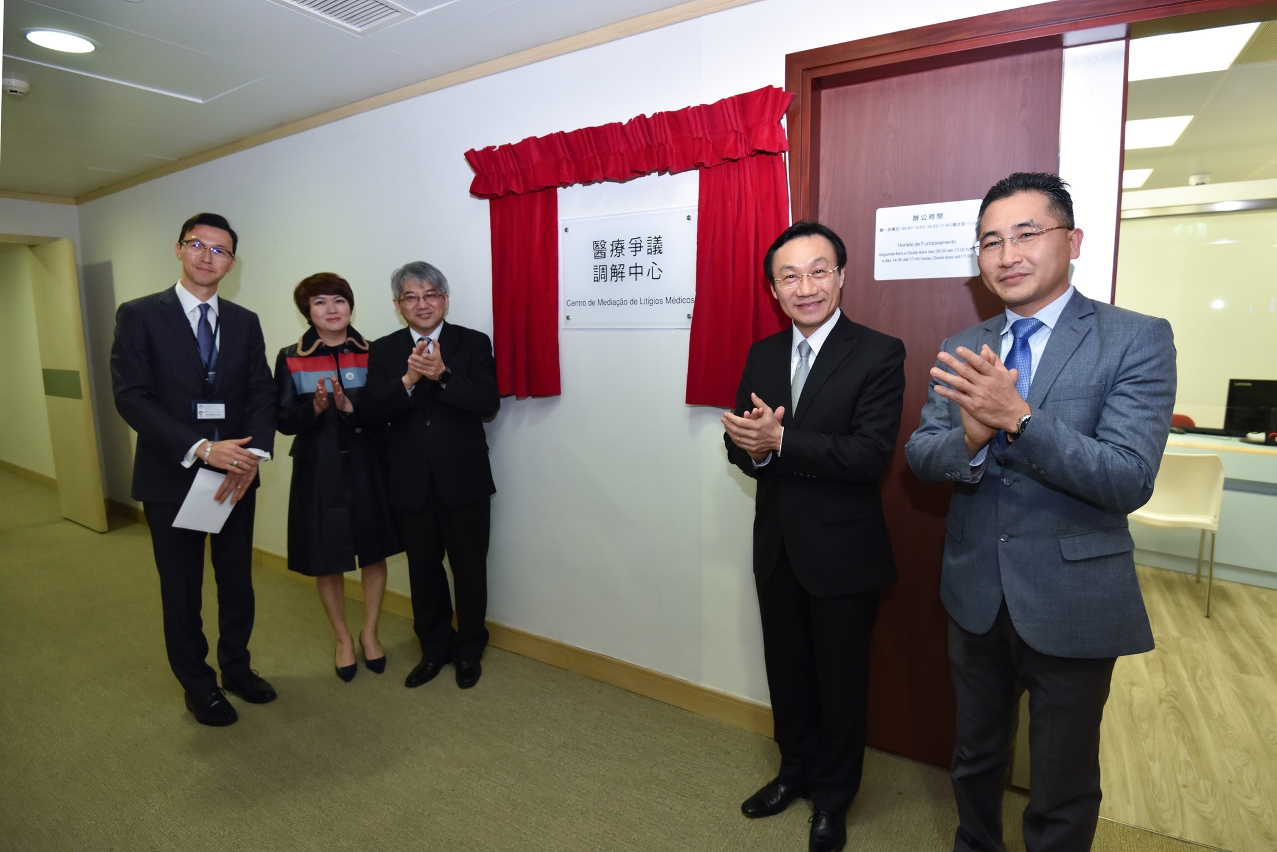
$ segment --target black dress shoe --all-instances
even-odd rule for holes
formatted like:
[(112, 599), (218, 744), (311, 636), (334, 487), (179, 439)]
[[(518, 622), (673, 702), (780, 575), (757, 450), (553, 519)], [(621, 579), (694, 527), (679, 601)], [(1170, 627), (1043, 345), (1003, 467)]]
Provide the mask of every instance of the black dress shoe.
[(803, 795), (803, 790), (797, 785), (785, 784), (778, 778), (767, 784), (742, 803), (741, 809), (745, 816), (752, 818), (768, 817), (781, 813), (796, 799)]
[(268, 703), (276, 699), (277, 693), (270, 683), (253, 671), (231, 676), (225, 672), (221, 673), (223, 687), (226, 691), (239, 696), (250, 703), (259, 704)]
[(846, 819), (845, 812), (833, 812), (816, 810), (811, 818), (811, 826), (809, 838), (809, 852), (840, 852), (846, 844)]
[(405, 687), (414, 688), (426, 683), (435, 678), (443, 668), (443, 663), (432, 660), (428, 661), (423, 659), (410, 673), (405, 680)]
[(228, 726), (237, 721), (238, 715), (232, 704), (227, 699), (221, 690), (215, 687), (206, 692), (199, 692), (185, 691), (185, 702), (188, 709), (192, 712), (199, 723), (208, 726)]
[(357, 663), (346, 666), (335, 666), (336, 675), (343, 681), (348, 683), (352, 681), (357, 673), (358, 665)]
[(459, 687), (463, 689), (469, 689), (476, 685), (480, 678), (482, 673), (481, 665), (479, 660), (465, 662), (458, 662), (455, 664), (456, 668), (456, 682)]
[[(365, 652), (364, 657), (366, 667), (371, 671), (378, 674), (384, 673), (387, 659), (385, 654), (378, 658), (368, 658)], [(360, 640), (360, 648), (362, 654), (364, 650), (362, 643), (362, 637)]]

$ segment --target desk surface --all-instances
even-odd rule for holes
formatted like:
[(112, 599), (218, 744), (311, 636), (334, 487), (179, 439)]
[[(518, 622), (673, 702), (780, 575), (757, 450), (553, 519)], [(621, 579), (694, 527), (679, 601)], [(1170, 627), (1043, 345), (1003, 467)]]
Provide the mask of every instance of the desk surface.
[(1259, 455), (1277, 457), (1277, 446), (1262, 445), (1246, 443), (1237, 438), (1187, 433), (1182, 435), (1171, 433), (1167, 442), (1167, 448), (1179, 448)]

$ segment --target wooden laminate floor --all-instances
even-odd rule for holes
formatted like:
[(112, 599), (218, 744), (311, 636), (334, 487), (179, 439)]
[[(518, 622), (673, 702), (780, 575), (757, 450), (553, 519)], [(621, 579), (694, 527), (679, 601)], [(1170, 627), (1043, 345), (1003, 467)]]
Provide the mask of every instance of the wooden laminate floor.
[(1228, 851), (1277, 850), (1277, 591), (1215, 580), (1210, 619), (1204, 617), (1206, 582), (1179, 572), (1139, 566), (1139, 578), (1158, 647), (1151, 653), (1118, 659), (1102, 729), (1101, 762), (1105, 794), (1101, 816)]

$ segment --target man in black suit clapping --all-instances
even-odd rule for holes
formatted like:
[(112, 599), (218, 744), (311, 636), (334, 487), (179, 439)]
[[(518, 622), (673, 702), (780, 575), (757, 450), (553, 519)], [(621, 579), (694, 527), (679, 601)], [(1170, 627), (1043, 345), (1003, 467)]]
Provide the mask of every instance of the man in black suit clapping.
[(254, 313), (218, 297), (217, 286), (234, 265), (237, 236), (223, 216), (203, 212), (183, 223), (175, 249), (183, 273), (175, 286), (119, 306), (111, 359), (114, 394), (119, 414), (138, 433), (131, 496), (143, 504), (160, 578), (165, 640), (170, 665), (186, 692), (186, 704), (201, 724), (222, 726), (234, 723), (238, 715), (217, 684), (216, 674), (206, 661), (208, 649), (201, 618), (205, 533), (172, 526), (200, 467), (210, 467), (226, 473), (215, 498), (235, 505), (220, 531), (212, 536), (211, 553), (217, 583), (220, 634), (217, 657), (225, 689), (252, 703), (268, 703), (277, 696), (271, 685), (251, 670), (248, 644), (255, 616), (251, 564), (257, 464), (270, 458), (275, 430), (275, 393), (259, 321)]
[[(422, 647), (422, 659), (405, 680), (406, 687), (417, 687), (433, 679), (449, 660), (455, 664), (457, 685), (464, 689), (476, 685), (481, 675), (480, 658), (489, 638), (486, 628), (486, 560), (489, 543), (491, 495), (495, 493), (483, 422), (493, 418), (500, 406), (491, 340), (481, 332), (443, 321), (449, 306), (449, 286), (444, 274), (428, 262), (413, 262), (396, 271), (390, 279), (394, 306), (409, 326), (371, 343), (363, 407), (367, 421), (386, 424), (390, 462), (388, 481), (389, 499), (408, 559), (415, 631)], [(446, 551), (455, 586), (457, 629), (452, 626), (453, 605), (442, 560)]]
[(728, 458), (757, 482), (753, 559), (775, 729), (781, 760), (778, 776), (742, 804), (743, 814), (754, 819), (778, 814), (800, 795), (810, 798), (814, 810), (809, 840), (810, 852), (835, 852), (846, 845), (845, 815), (860, 786), (865, 748), (870, 645), (881, 589), (897, 579), (878, 487), (895, 447), (902, 410), (905, 350), (900, 340), (851, 321), (839, 309), (847, 259), (843, 241), (829, 228), (814, 222), (798, 222), (777, 237), (764, 259), (765, 274), (792, 327), (755, 343), (748, 352), (734, 411), (723, 414)]

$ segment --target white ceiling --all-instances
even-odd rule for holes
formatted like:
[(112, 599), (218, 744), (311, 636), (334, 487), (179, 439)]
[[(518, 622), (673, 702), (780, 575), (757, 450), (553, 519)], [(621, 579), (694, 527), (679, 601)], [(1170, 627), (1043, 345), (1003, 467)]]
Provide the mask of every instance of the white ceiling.
[[(506, 55), (678, 4), (683, 0), (390, 0), (409, 11), (397, 21), (360, 36), (275, 0), (9, 0), (4, 3), (3, 76), (26, 79), (31, 93), (20, 99), (4, 96), (0, 160), (0, 190), (72, 197), (283, 124)], [(74, 32), (98, 43), (97, 51), (80, 55), (59, 53), (30, 44), (23, 35), (36, 27)]]
[(1125, 169), (1153, 168), (1152, 174), (1141, 189), (1188, 186), (1190, 174), (1209, 173), (1211, 183), (1277, 178), (1277, 22), (1263, 23), (1231, 67), (1225, 71), (1132, 82), (1128, 86), (1127, 119), (1140, 119), (1187, 115), (1195, 116), (1174, 146), (1126, 151)]

